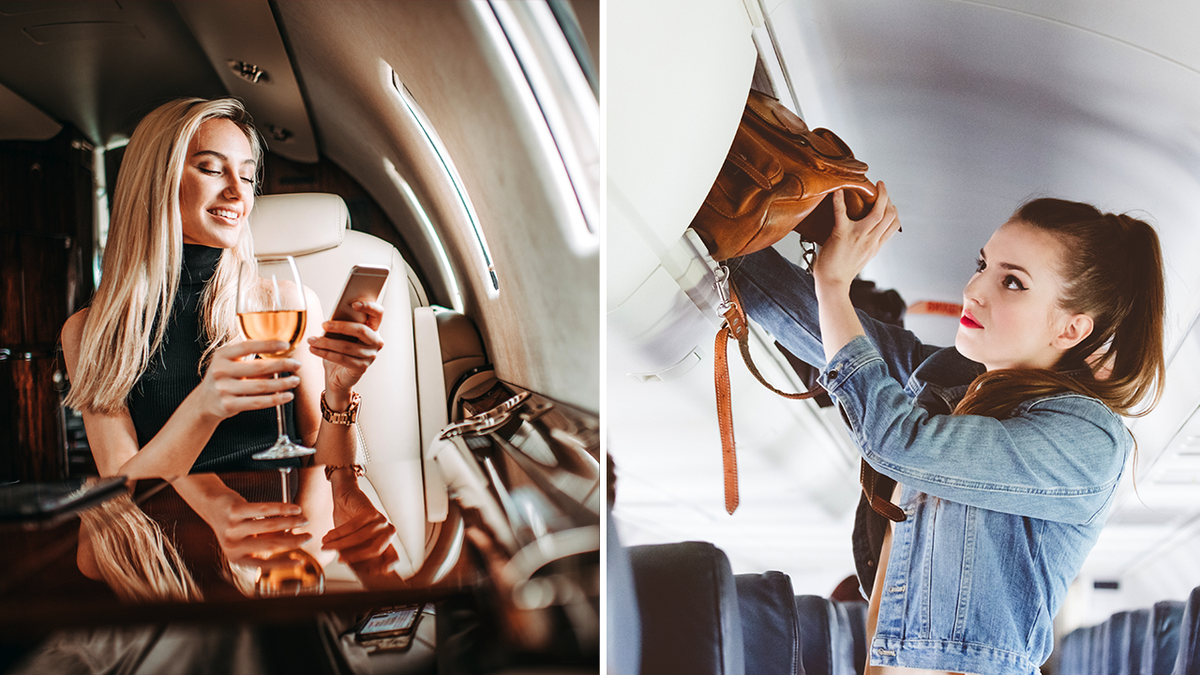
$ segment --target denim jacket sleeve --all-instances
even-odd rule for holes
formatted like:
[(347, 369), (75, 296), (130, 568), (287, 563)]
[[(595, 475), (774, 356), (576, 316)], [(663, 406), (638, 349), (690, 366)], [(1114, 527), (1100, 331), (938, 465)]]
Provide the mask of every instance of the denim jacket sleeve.
[[(820, 368), (826, 363), (821, 341), (814, 281), (811, 275), (785, 259), (773, 249), (769, 248), (728, 262), (733, 275), (733, 283), (746, 314), (767, 329), (775, 339), (801, 360)], [(914, 370), (939, 348), (921, 343), (913, 333), (902, 328), (876, 321), (859, 310), (858, 315), (867, 335), (884, 357), (890, 375), (899, 383), (907, 383)]]
[(1122, 472), (1132, 439), (1121, 419), (1100, 401), (1071, 392), (1028, 401), (1005, 420), (973, 415), (935, 415), (914, 404), (888, 372), (882, 356), (868, 340), (858, 336), (837, 353), (819, 380), (840, 405), (849, 421), (852, 435), (864, 458), (878, 471), (906, 485), (937, 497), (1000, 512), (1083, 525), (1104, 513)]

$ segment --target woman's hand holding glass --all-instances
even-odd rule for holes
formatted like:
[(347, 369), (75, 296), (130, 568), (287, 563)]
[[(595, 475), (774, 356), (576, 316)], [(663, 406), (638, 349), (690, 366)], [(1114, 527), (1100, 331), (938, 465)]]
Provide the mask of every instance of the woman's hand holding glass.
[[(285, 349), (258, 353), (265, 360), (283, 360), (289, 356), (305, 332), (307, 309), (306, 294), (293, 258), (289, 256), (267, 257), (242, 262), (239, 268), (237, 295), (237, 313), (243, 334), (251, 341), (269, 340), (275, 342), (286, 341)], [(301, 457), (313, 454), (314, 449), (294, 443), (286, 433), (282, 405), (276, 405), (277, 441), (272, 447), (254, 454), (253, 459), (268, 460)]]
[(295, 359), (251, 359), (254, 354), (276, 352), (286, 349), (288, 343), (274, 340), (247, 340), (224, 346), (214, 352), (209, 366), (199, 386), (193, 392), (202, 414), (215, 420), (223, 420), (245, 411), (272, 408), (292, 400), (294, 396), (291, 390), (298, 386), (299, 378), (294, 375), (277, 377), (283, 373), (296, 373), (301, 365)]
[(183, 477), (175, 483), (175, 488), (212, 529), (222, 552), (230, 563), (251, 566), (259, 566), (272, 555), (295, 549), (312, 539), (312, 534), (291, 531), (306, 526), (308, 522), (299, 505), (279, 502), (249, 502), (238, 493), (226, 487), (213, 474)]

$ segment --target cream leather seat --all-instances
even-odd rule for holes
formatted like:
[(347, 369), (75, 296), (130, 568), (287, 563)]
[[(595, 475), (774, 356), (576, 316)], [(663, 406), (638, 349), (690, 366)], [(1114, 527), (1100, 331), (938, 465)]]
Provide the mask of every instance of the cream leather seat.
[[(310, 316), (309, 322), (326, 321), (354, 264), (387, 266), (391, 269), (382, 301), (386, 311), (380, 329), (385, 347), (355, 389), (361, 394), (359, 461), (365, 464), (369, 485), (363, 491), (377, 495), (377, 505), (395, 526), (400, 562), (396, 569), (404, 579), (415, 575), (425, 560), (427, 547), (436, 536), (436, 525), (428, 522), (444, 519), (445, 488), (436, 472), (426, 486), (417, 378), (417, 358), (414, 346), (414, 304), (425, 304), (423, 290), (410, 279), (408, 266), (391, 244), (367, 234), (350, 230), (349, 212), (340, 196), (329, 194), (292, 194), (259, 196), (250, 222), (257, 254), (293, 255), (305, 284), (320, 298), (323, 316)], [(445, 410), (444, 388), (438, 387), (436, 408)], [(441, 358), (436, 349), (425, 357), (435, 359), (440, 379)], [(434, 505), (427, 515), (426, 489)]]

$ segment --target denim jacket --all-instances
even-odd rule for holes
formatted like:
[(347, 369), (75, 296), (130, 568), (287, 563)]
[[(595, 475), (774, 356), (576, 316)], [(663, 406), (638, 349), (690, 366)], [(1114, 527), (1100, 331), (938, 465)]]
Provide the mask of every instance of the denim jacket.
[(811, 276), (770, 249), (729, 262), (744, 311), (798, 357), (824, 369), (819, 380), (842, 409), (858, 449), (870, 466), (903, 485), (899, 505), (908, 518), (894, 526), (891, 552), (881, 593), (877, 632), (870, 645), (872, 664), (988, 674), (1036, 674), (1053, 649), (1052, 620), (1100, 532), (1133, 442), (1121, 418), (1099, 400), (1071, 392), (1026, 401), (1004, 419), (949, 414), (983, 368), (955, 351), (922, 345), (911, 332), (873, 320), (859, 312), (866, 335), (849, 341), (826, 366), (820, 338), (816, 296)]

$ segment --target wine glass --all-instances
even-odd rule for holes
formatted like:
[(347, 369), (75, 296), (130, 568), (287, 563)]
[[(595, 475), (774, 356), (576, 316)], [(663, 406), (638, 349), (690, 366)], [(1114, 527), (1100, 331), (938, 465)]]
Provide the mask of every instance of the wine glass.
[[(258, 257), (254, 262), (242, 262), (238, 278), (237, 313), (243, 334), (249, 339), (286, 341), (290, 346), (281, 353), (259, 354), (259, 358), (284, 358), (293, 352), (305, 332), (306, 320), (306, 304), (304, 290), (294, 260), (291, 256)], [(253, 455), (255, 460), (272, 460), (296, 458), (313, 454), (316, 450), (293, 443), (286, 433), (283, 418), (282, 405), (276, 405), (276, 414), (278, 436), (274, 446)]]
[[(264, 558), (258, 567), (254, 582), (255, 593), (261, 597), (294, 596), (305, 594), (320, 594), (324, 592), (325, 577), (323, 567), (311, 554), (301, 548), (297, 548), (272, 554)], [(280, 467), (282, 503), (291, 503), (289, 479), (291, 467)]]
[[(292, 256), (261, 257), (240, 264), (238, 279), (237, 313), (242, 331), (248, 339), (286, 341), (290, 346), (281, 352), (259, 354), (259, 358), (284, 358), (292, 353), (304, 334), (306, 325), (306, 299), (299, 273)], [(298, 548), (268, 556), (260, 563), (255, 580), (255, 592), (261, 596), (318, 594), (324, 591), (324, 575), (322, 567), (312, 555)], [(274, 460), (296, 458), (313, 454), (315, 449), (296, 444), (287, 436), (283, 419), (282, 405), (276, 405), (277, 439), (273, 446), (251, 456), (257, 460)], [(283, 503), (290, 503), (289, 466), (279, 467)]]

